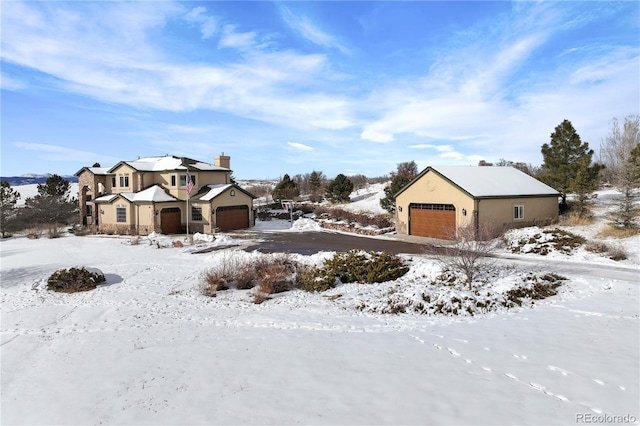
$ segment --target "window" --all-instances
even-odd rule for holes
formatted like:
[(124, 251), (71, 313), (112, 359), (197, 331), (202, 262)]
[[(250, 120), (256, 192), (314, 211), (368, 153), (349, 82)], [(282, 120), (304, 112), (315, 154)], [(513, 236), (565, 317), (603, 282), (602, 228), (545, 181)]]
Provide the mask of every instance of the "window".
[[(180, 175), (180, 187), (185, 187), (187, 183), (187, 175)], [(196, 179), (195, 175), (191, 175), (191, 180), (194, 186), (196, 185)]]
[(514, 219), (524, 219), (524, 205), (515, 205), (514, 208)]
[(119, 223), (126, 223), (126, 208), (116, 208), (116, 221)]
[(120, 183), (120, 187), (128, 188), (129, 186), (129, 175), (125, 174), (121, 174), (120, 176), (119, 174)]
[(203, 220), (202, 211), (202, 207), (196, 206), (192, 206), (191, 211), (192, 220), (195, 221), (201, 221)]
[(112, 183), (111, 184), (112, 188), (115, 188), (116, 186), (116, 177), (114, 176), (113, 175), (111, 179)]
[(86, 205), (86, 216), (92, 216), (93, 208), (93, 206), (91, 205)]
[(92, 200), (92, 196), (88, 194), (86, 196), (86, 201), (90, 201)]
[(176, 185), (176, 175), (171, 175), (170, 180), (172, 188), (173, 187), (177, 186)]

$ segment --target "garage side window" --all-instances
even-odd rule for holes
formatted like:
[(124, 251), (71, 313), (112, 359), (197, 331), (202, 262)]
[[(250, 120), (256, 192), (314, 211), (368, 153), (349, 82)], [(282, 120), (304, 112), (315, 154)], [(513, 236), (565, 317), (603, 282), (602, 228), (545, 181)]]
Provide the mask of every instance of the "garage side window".
[(192, 220), (195, 221), (201, 221), (203, 220), (202, 211), (202, 207), (196, 206), (192, 206), (191, 211)]
[(118, 207), (120, 208), (116, 208), (116, 221), (119, 223), (126, 223), (126, 208), (122, 208)]
[(524, 219), (524, 205), (515, 205), (514, 208), (514, 219), (518, 220), (519, 219)]

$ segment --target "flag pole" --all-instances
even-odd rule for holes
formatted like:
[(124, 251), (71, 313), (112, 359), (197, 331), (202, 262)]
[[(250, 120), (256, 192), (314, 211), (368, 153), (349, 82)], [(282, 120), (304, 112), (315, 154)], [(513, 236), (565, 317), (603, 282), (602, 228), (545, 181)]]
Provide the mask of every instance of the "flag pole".
[(188, 166), (185, 161), (186, 170), (187, 168), (186, 181), (186, 230), (187, 238), (189, 235), (189, 204), (190, 192), (189, 188), (190, 176)]

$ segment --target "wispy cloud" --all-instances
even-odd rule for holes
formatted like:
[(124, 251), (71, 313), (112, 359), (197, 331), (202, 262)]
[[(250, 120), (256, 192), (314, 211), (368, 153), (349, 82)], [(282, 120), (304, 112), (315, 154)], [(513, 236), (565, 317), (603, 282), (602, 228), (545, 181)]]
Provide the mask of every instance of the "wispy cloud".
[(57, 162), (73, 162), (80, 161), (87, 164), (98, 162), (103, 162), (110, 165), (120, 160), (114, 157), (93, 152), (73, 149), (68, 148), (63, 146), (39, 143), (21, 142), (15, 142), (11, 145), (23, 150), (34, 152), (34, 155), (41, 159)]
[(281, 14), (283, 19), (286, 24), (301, 35), (302, 37), (315, 44), (327, 48), (336, 49), (345, 54), (349, 54), (350, 50), (336, 39), (335, 37), (323, 31), (319, 28), (309, 19), (307, 17), (294, 14), (290, 9), (284, 6), (281, 6)]
[(218, 26), (215, 17), (209, 16), (206, 14), (207, 10), (204, 6), (193, 7), (189, 12), (184, 15), (184, 19), (189, 22), (196, 23), (200, 26), (201, 35), (202, 39), (210, 39), (216, 32)]
[(287, 145), (296, 150), (303, 151), (310, 151), (314, 149), (313, 147), (301, 143), (293, 142), (287, 142)]

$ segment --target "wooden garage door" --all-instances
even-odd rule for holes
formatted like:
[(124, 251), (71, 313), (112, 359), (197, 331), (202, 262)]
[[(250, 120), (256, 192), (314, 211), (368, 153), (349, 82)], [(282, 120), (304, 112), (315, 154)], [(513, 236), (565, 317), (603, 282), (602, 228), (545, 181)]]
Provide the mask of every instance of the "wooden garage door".
[(166, 208), (161, 210), (161, 232), (164, 234), (172, 234), (179, 233), (181, 228), (181, 213), (179, 208)]
[(225, 231), (248, 228), (249, 226), (249, 210), (247, 205), (241, 205), (237, 206), (232, 206), (218, 207), (216, 210), (216, 228)]
[(441, 239), (452, 239), (455, 235), (455, 206), (448, 204), (410, 204), (410, 227), (409, 231), (410, 235), (422, 236)]

